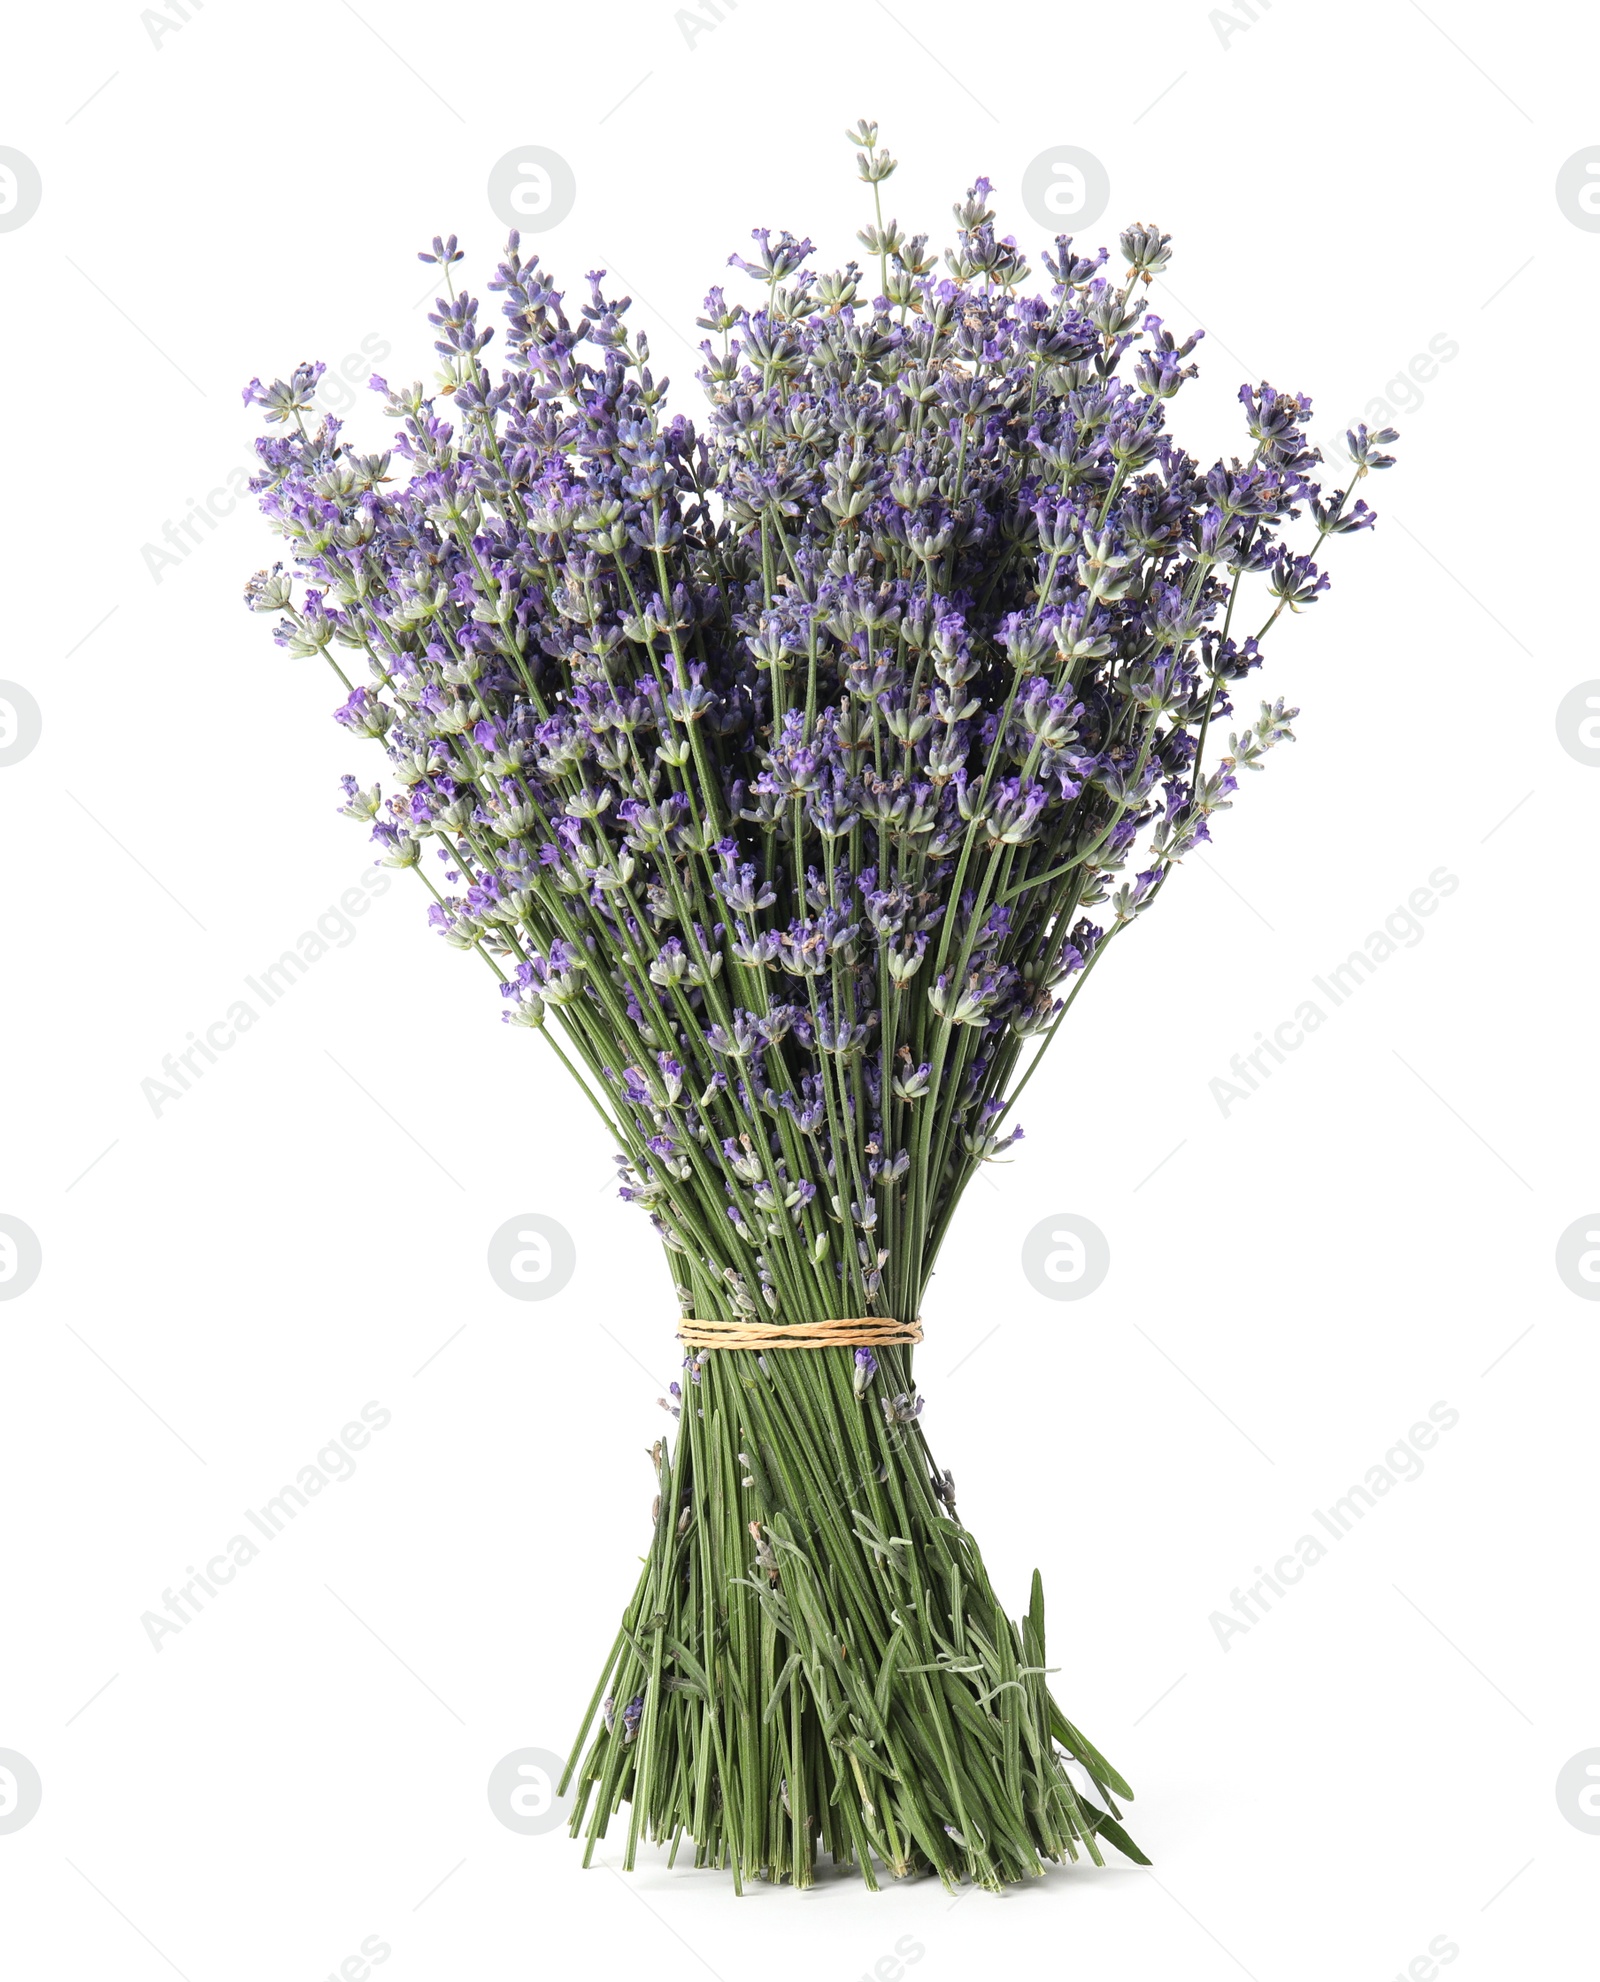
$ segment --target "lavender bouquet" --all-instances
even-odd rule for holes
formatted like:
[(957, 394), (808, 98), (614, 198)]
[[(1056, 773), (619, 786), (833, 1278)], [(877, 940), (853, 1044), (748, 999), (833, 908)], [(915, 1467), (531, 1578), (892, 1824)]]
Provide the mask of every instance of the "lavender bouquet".
[[(925, 1287), (969, 1179), (1019, 1138), (1014, 1105), (1113, 941), (1143, 914), (1297, 713), (1274, 701), (1206, 768), (1206, 747), (1279, 618), (1323, 593), (1319, 546), (1374, 520), (1354, 494), (1394, 434), (1352, 433), (1349, 487), (1322, 494), (1304, 397), (1244, 387), (1248, 456), (1201, 469), (1167, 434), (1167, 407), (1196, 367), (1141, 294), (1169, 261), (1169, 236), (1139, 224), (1121, 235), (1120, 271), (1061, 236), (1044, 252), (1045, 294), (975, 183), (942, 263), (882, 212), (879, 189), (895, 168), (867, 122), (849, 135), (875, 203), (864, 264), (818, 273), (811, 241), (755, 230), (754, 301), (706, 298), (702, 427), (667, 412), (646, 342), (596, 271), (574, 310), (514, 235), (492, 282), (508, 325), (495, 377), (476, 298), (455, 288), (456, 238), (436, 239), (439, 387), (376, 388), (399, 431), (392, 453), (356, 453), (332, 417), (307, 425), (320, 365), (246, 393), (283, 432), (258, 442), (260, 500), (300, 573), (258, 573), (247, 594), (291, 655), (325, 659), (346, 691), (336, 719), (387, 753), (387, 786), (345, 779), (345, 811), (427, 886), (435, 929), (495, 974), (507, 1020), (544, 1036), (618, 1148), (621, 1195), (645, 1209), (663, 1242), (687, 1342), (646, 1559), (573, 1751), (574, 1829), (593, 1845), (627, 1804), (626, 1864), (647, 1835), (743, 1879), (812, 1881), (819, 1858), (998, 1887), (1107, 1845), (1146, 1863), (1119, 1819), (1127, 1787), (1052, 1698), (1040, 1577), (1020, 1622), (1006, 1614), (926, 1439), (911, 1362)], [(1235, 627), (1259, 587), (1258, 629)], [(1306, 549), (1283, 536), (1308, 511)]]

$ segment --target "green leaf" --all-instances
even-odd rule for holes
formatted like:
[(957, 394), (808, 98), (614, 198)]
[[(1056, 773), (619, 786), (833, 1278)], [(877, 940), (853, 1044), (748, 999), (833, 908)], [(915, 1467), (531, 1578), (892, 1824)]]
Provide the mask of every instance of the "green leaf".
[(791, 1652), (772, 1687), (761, 1716), (763, 1725), (769, 1723), (775, 1710), (786, 1693), (793, 1675), (803, 1665), (799, 1652)]
[(1098, 1833), (1106, 1838), (1125, 1856), (1138, 1865), (1149, 1865), (1153, 1862), (1128, 1835), (1121, 1825), (1111, 1816), (1103, 1816), (1095, 1826)]
[(1045, 1623), (1044, 1600), (1041, 1574), (1037, 1566), (1032, 1575), (1027, 1621), (1037, 1638), (1037, 1658), (1041, 1664), (1044, 1658), (1045, 1638)]

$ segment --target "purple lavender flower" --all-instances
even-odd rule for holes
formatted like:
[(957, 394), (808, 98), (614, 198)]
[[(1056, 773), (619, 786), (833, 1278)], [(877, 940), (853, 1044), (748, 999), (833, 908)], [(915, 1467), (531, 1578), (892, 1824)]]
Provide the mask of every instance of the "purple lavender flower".
[[(477, 295), (454, 286), (455, 237), (422, 251), (446, 285), (430, 316), (450, 391), (372, 382), (398, 432), (387, 453), (360, 454), (313, 404), (320, 366), (245, 391), (268, 419), (255, 488), (288, 553), (249, 587), (288, 656), (327, 663), (342, 683), (337, 721), (389, 758), (382, 788), (345, 780), (343, 811), (367, 824), (383, 860), (433, 875), (432, 926), (498, 972), (506, 1020), (544, 1034), (585, 1082), (624, 1155), (618, 1188), (654, 1220), (687, 1303), (725, 1315), (916, 1314), (939, 1234), (975, 1169), (1015, 1145), (1008, 1097), (1061, 1025), (1111, 939), (1144, 915), (1268, 751), (1293, 735), (1281, 702), (1241, 727), (1232, 699), (1279, 620), (1322, 599), (1321, 545), (1372, 523), (1357, 486), (1390, 463), (1391, 432), (1352, 431), (1345, 486), (1323, 489), (1305, 395), (1253, 381), (1240, 388), (1245, 454), (1202, 467), (1169, 430), (1198, 349), (1143, 306), (1170, 237), (1141, 223), (1121, 235), (1122, 271), (1062, 240), (1046, 246), (1038, 284), (975, 180), (944, 265), (880, 214), (866, 234), (872, 269), (819, 270), (809, 239), (756, 229), (745, 297), (713, 287), (702, 315), (704, 419), (668, 412), (629, 304), (592, 271), (573, 306), (514, 236), (491, 282), (506, 323), (494, 373)], [(852, 137), (873, 195), (895, 166), (864, 124)]]

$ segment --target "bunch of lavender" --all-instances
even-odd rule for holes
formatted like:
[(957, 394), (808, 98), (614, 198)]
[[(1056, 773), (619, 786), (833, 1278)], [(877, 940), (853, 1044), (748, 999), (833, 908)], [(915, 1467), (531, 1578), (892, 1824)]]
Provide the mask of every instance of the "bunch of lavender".
[[(657, 1228), (684, 1316), (784, 1326), (860, 1316), (913, 1321), (956, 1205), (974, 1172), (1018, 1139), (1014, 1105), (1111, 943), (1147, 909), (1297, 713), (1274, 701), (1206, 768), (1206, 746), (1278, 620), (1324, 592), (1319, 546), (1374, 520), (1354, 492), (1394, 435), (1352, 433), (1350, 487), (1321, 491), (1303, 396), (1243, 388), (1248, 455), (1201, 469), (1166, 430), (1192, 354), (1140, 300), (1169, 257), (1169, 236), (1139, 224), (1121, 236), (1121, 271), (1057, 238), (1040, 295), (976, 181), (942, 262), (881, 212), (892, 161), (867, 123), (849, 135), (876, 203), (865, 263), (819, 273), (810, 241), (756, 229), (750, 301), (712, 290), (704, 308), (704, 424), (667, 412), (646, 341), (597, 271), (574, 309), (513, 235), (494, 279), (507, 327), (496, 377), (476, 298), (455, 287), (456, 238), (436, 239), (439, 387), (374, 385), (399, 431), (392, 455), (354, 452), (333, 417), (311, 424), (318, 364), (246, 393), (283, 432), (259, 442), (261, 506), (289, 544), (299, 581), (277, 566), (248, 588), (290, 655), (325, 659), (346, 689), (337, 720), (388, 755), (387, 785), (343, 784), (389, 864), (421, 875), (437, 932), (494, 972), (509, 1021), (545, 1036), (620, 1150), (621, 1191)], [(575, 1829), (593, 1844), (628, 1803), (627, 1864), (647, 1834), (735, 1875), (810, 1882), (818, 1856), (998, 1886), (1107, 1843), (1143, 1863), (1113, 1800), (1130, 1792), (1050, 1696), (1040, 1579), (1018, 1624), (1004, 1612), (924, 1435), (909, 1346), (698, 1350), (673, 1388), (678, 1436), (653, 1450), (659, 1488), (647, 1560), (574, 1749)], [(1254, 632), (1235, 623), (1262, 589)], [(1309, 512), (1307, 548), (1284, 537)]]

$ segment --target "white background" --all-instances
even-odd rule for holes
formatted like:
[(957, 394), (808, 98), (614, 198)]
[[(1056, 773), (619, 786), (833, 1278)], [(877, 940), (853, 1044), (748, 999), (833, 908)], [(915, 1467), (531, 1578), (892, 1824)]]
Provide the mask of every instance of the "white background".
[[(9, 25), (0, 134), (41, 172), (39, 212), (2, 234), (7, 675), (38, 699), (43, 741), (0, 775), (8, 938), (2, 1210), (39, 1235), (44, 1271), (0, 1316), (0, 1739), (43, 1778), (39, 1815), (0, 1840), (2, 1958), (16, 1977), (323, 1978), (375, 1934), (394, 1980), (627, 1968), (663, 1978), (854, 1975), (950, 1977), (1055, 1966), (1105, 1978), (1391, 1978), (1444, 1936), (1460, 1978), (1592, 1973), (1596, 1838), (1563, 1819), (1556, 1774), (1599, 1740), (1592, 1529), (1597, 1311), (1557, 1277), (1556, 1241), (1600, 1202), (1593, 1150), (1594, 811), (1600, 776), (1560, 747), (1556, 705), (1593, 675), (1593, 371), (1600, 242), (1557, 206), (1557, 168), (1600, 137), (1591, 18), (1452, 1), (1324, 7), (1155, 0), (1137, 10), (750, 0), (686, 27), (668, 0), (583, 8), (212, 2), (156, 26), (130, 2), (25, 11)], [(919, 1367), (933, 1443), (1013, 1609), (1043, 1568), (1059, 1697), (1139, 1791), (1129, 1821), (1155, 1866), (1056, 1873), (1002, 1900), (921, 1884), (869, 1897), (852, 1877), (735, 1899), (716, 1873), (582, 1869), (566, 1834), (520, 1837), (494, 1819), (486, 1779), (513, 1748), (566, 1749), (644, 1547), (674, 1303), (645, 1221), (613, 1199), (609, 1150), (537, 1040), (502, 1026), (489, 975), (433, 938), (406, 876), (201, 1081), (155, 1114), (141, 1087), (365, 871), (365, 837), (335, 813), (337, 773), (378, 765), (330, 722), (331, 680), (281, 656), (238, 595), (274, 544), (244, 503), (157, 578), (144, 548), (250, 456), (242, 382), (381, 341), (392, 381), (433, 375), (417, 246), (455, 228), (479, 288), (504, 235), (484, 193), (493, 162), (531, 142), (572, 163), (577, 204), (535, 247), (571, 282), (601, 265), (633, 293), (679, 407), (695, 412), (693, 315), (754, 223), (806, 230), (840, 261), (871, 208), (841, 133), (866, 113), (902, 161), (885, 207), (936, 236), (979, 171), (1026, 246), (1045, 238), (1016, 198), (1024, 165), (1058, 143), (1104, 160), (1112, 196), (1095, 241), (1140, 218), (1172, 231), (1177, 254), (1154, 307), (1211, 333), (1175, 425), (1206, 456), (1238, 448), (1241, 379), (1312, 392), (1322, 439), (1365, 410), (1435, 337), (1460, 346), (1406, 409), (1376, 533), (1335, 545), (1333, 595), (1275, 635), (1263, 688), (1301, 705), (1299, 731), (1097, 979), (1028, 1101), (1019, 1160), (975, 1185), (932, 1288)], [(393, 1414), (359, 1463), (158, 1652), (139, 1621), (372, 1399)], [(1460, 888), (1258, 1091), (1224, 1115), (1209, 1086), (1442, 864)], [(1442, 1399), (1460, 1422), (1313, 1572), (1225, 1650), (1211, 1619)], [(560, 1219), (577, 1240), (576, 1277), (544, 1305), (509, 1301), (485, 1270), (488, 1235), (526, 1210)], [(1022, 1237), (1058, 1211), (1094, 1219), (1111, 1241), (1110, 1277), (1082, 1304), (1046, 1302), (1021, 1275)]]

